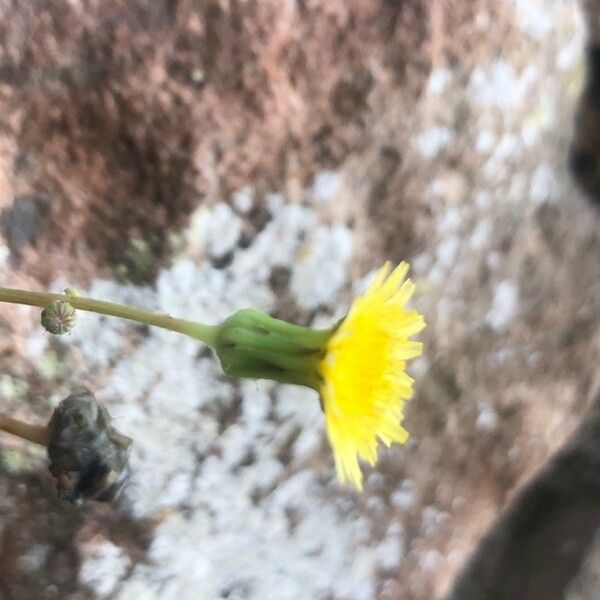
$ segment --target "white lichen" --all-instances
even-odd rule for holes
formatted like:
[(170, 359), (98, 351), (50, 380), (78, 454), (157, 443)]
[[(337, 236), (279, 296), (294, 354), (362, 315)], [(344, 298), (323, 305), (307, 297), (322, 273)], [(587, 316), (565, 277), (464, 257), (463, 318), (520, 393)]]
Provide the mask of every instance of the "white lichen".
[(94, 539), (80, 546), (82, 563), (79, 572), (79, 581), (93, 591), (97, 598), (106, 598), (114, 592), (117, 585), (130, 567), (131, 561), (127, 555), (118, 547), (108, 540), (102, 539)]
[(495, 288), (491, 307), (487, 314), (486, 319), (487, 323), (497, 332), (501, 332), (507, 329), (515, 317), (519, 306), (519, 289), (518, 284), (513, 280), (507, 279), (500, 282)]

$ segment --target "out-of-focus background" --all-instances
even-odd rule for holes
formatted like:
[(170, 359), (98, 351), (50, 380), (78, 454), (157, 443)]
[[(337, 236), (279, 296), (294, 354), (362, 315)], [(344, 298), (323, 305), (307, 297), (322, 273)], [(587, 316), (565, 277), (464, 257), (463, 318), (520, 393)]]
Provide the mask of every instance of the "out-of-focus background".
[[(38, 310), (0, 304), (0, 399), (2, 411), (40, 423), (75, 385), (86, 383), (108, 407), (118, 428), (135, 439), (132, 482), (116, 507), (89, 503), (78, 509), (56, 499), (44, 452), (0, 434), (0, 598), (12, 599), (375, 599), (441, 598), (481, 537), (514, 493), (571, 434), (598, 385), (600, 290), (600, 235), (598, 211), (572, 181), (566, 164), (574, 117), (584, 78), (585, 21), (575, 0), (374, 0), (203, 0), (37, 0), (29, 2), (0, 2), (0, 286), (61, 290), (71, 284), (86, 294), (215, 323), (239, 307), (254, 306), (299, 323), (330, 324), (339, 318), (382, 261), (409, 259), (418, 290), (413, 305), (426, 315), (425, 354), (411, 366), (418, 384), (406, 417), (411, 443), (385, 451), (379, 466), (368, 471), (362, 495), (337, 485), (317, 397), (305, 389), (223, 378), (211, 353), (178, 335), (80, 313), (73, 334), (56, 339), (40, 329)], [(565, 595), (581, 600), (598, 578), (599, 551), (590, 553)]]

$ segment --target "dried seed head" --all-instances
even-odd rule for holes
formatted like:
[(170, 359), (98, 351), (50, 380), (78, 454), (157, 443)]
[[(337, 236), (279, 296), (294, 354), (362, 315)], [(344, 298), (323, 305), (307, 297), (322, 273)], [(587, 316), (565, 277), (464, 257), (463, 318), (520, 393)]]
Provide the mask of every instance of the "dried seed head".
[(74, 328), (76, 320), (76, 312), (72, 305), (67, 302), (62, 300), (58, 300), (50, 304), (42, 311), (41, 318), (41, 324), (47, 331), (53, 334), (60, 335), (70, 332)]
[(50, 461), (50, 471), (57, 480), (57, 490), (60, 497), (77, 503), (83, 499), (91, 499), (99, 501), (111, 501), (117, 497), (125, 485), (129, 476), (129, 456), (132, 440), (115, 429), (112, 425), (109, 413), (87, 388), (80, 388), (61, 402), (54, 411), (48, 426), (48, 454)]

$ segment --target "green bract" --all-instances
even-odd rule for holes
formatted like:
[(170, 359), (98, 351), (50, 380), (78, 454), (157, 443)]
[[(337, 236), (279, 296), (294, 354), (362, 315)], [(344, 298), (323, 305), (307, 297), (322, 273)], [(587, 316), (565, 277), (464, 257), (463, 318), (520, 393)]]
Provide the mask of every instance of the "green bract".
[(214, 346), (224, 372), (230, 376), (269, 379), (282, 383), (303, 385), (319, 391), (322, 381), (319, 371), (319, 364), (325, 353), (325, 346), (335, 329), (325, 329), (319, 330), (292, 324), (272, 317), (256, 309), (244, 309), (238, 311), (224, 321), (218, 329)]

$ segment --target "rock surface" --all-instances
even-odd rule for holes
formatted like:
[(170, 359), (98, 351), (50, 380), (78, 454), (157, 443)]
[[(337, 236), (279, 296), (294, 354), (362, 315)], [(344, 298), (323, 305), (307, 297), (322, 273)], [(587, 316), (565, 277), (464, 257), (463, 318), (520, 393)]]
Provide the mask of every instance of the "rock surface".
[[(214, 323), (238, 308), (254, 306), (303, 324), (334, 324), (382, 261), (409, 259), (418, 288), (413, 304), (426, 315), (425, 355), (410, 366), (418, 384), (405, 418), (411, 442), (383, 451), (378, 469), (368, 470), (364, 494), (338, 486), (317, 397), (304, 389), (224, 379), (211, 353), (183, 337), (81, 313), (72, 335), (58, 341), (39, 331), (37, 310), (0, 304), (0, 392), (4, 411), (41, 422), (74, 385), (84, 382), (106, 403), (120, 430), (134, 438), (132, 482), (119, 505), (73, 508), (55, 501), (44, 454), (2, 437), (0, 470), (0, 588), (10, 599), (96, 598), (363, 599), (439, 599), (510, 498), (570, 435), (598, 389), (600, 278), (598, 213), (569, 178), (566, 158), (584, 71), (584, 26), (575, 1), (514, 0), (443, 3), (383, 3), (367, 11), (365, 2), (312, 2), (301, 16), (293, 2), (234, 14), (223, 3), (210, 1), (201, 14), (189, 3), (93, 3), (42, 2), (38, 11), (0, 2), (3, 29), (0, 95), (0, 211), (14, 210), (13, 198), (37, 192), (52, 198), (47, 224), (31, 241), (17, 268), (6, 231), (0, 239), (0, 285), (61, 290), (74, 284), (82, 293)], [(568, 589), (571, 598), (593, 597), (597, 583), (597, 555), (592, 551)], [(202, 53), (209, 30), (224, 53)], [(315, 55), (322, 56), (318, 77), (310, 70)], [(348, 33), (332, 41), (332, 27)]]

